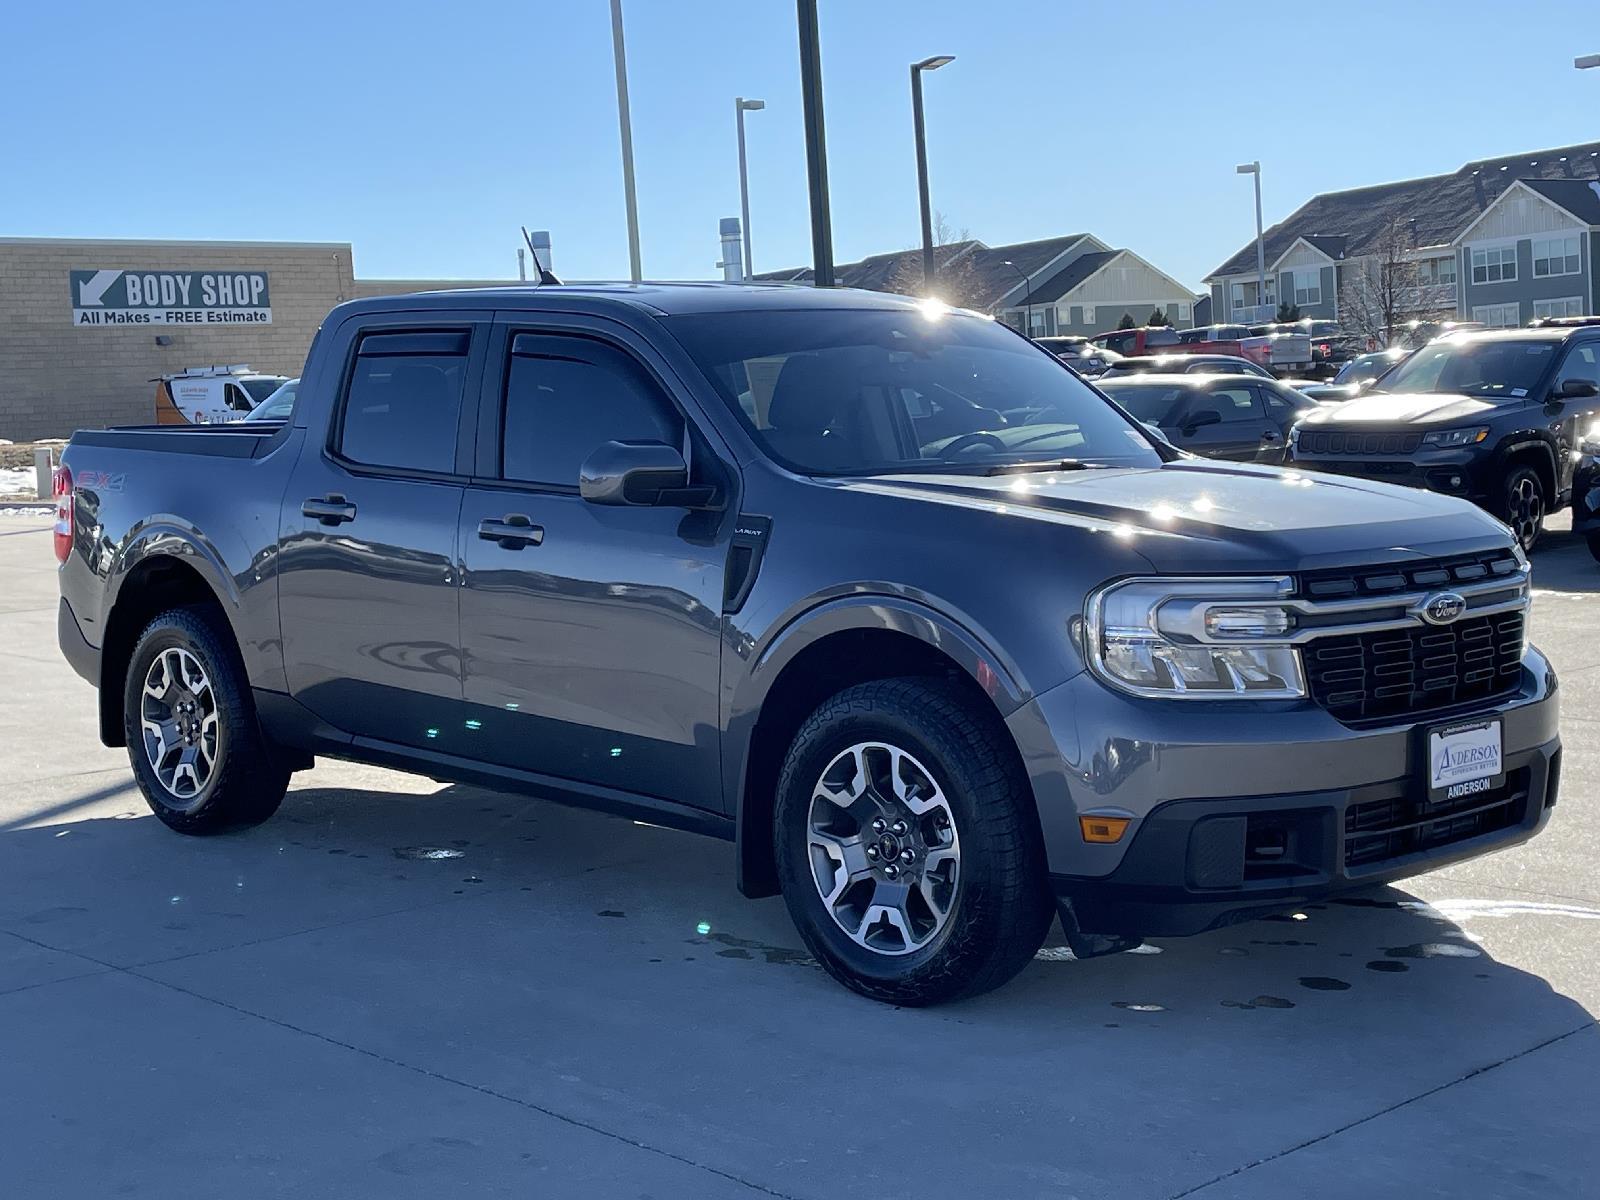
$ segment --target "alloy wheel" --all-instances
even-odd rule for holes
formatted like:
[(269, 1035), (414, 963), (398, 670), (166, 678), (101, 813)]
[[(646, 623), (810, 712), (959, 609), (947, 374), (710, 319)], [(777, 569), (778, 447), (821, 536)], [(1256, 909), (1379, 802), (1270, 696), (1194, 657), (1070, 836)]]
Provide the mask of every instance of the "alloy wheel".
[(883, 742), (862, 742), (843, 750), (829, 763), (814, 786), (807, 821), (808, 852), (817, 893), (836, 925), (857, 944), (880, 955), (906, 955), (928, 946), (945, 928), (953, 911), (960, 882), (960, 845), (953, 812), (931, 771), (906, 750)]
[(1544, 498), (1538, 480), (1530, 473), (1521, 473), (1513, 481), (1508, 493), (1508, 521), (1520, 545), (1526, 548), (1538, 537), (1544, 515)]
[(182, 647), (170, 647), (159, 652), (146, 674), (141, 699), (141, 725), (146, 757), (161, 786), (183, 807), (198, 805), (216, 770), (221, 726), (214, 690), (204, 667), (196, 656)]

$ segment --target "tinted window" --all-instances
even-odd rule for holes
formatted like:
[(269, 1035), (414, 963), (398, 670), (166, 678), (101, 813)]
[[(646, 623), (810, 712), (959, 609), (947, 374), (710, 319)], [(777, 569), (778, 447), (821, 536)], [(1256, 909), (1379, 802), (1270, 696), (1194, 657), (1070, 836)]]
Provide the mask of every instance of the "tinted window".
[(1187, 416), (1191, 420), (1200, 413), (1210, 411), (1217, 412), (1223, 424), (1258, 422), (1264, 418), (1263, 408), (1253, 389), (1248, 387), (1217, 389), (1203, 396), (1197, 396), (1191, 403)]
[(1554, 382), (1557, 387), (1563, 382), (1569, 379), (1582, 379), (1600, 384), (1600, 349), (1596, 343), (1574, 346), (1563, 363)]
[(576, 338), (548, 337), (523, 334), (515, 338), (507, 377), (502, 439), (502, 474), (507, 479), (576, 487), (582, 462), (607, 441), (654, 441), (678, 445), (681, 440), (681, 423), (673, 408), (642, 368), (626, 355), (600, 343)]
[(1281, 420), (1289, 414), (1313, 408), (1313, 403), (1301, 394), (1288, 387), (1272, 387), (1262, 386), (1261, 392), (1265, 399), (1268, 412), (1273, 418)]
[(1107, 394), (1138, 420), (1160, 426), (1168, 423), (1179, 401), (1186, 393), (1185, 389), (1171, 384), (1117, 382), (1105, 387)]
[(459, 415), (466, 369), (469, 336), (466, 332), (430, 333), (370, 334), (362, 340), (346, 399), (339, 448), (344, 457), (356, 463), (449, 473), (454, 469)]
[(253, 403), (258, 404), (276, 391), (284, 382), (283, 377), (265, 377), (241, 380), (241, 385), (250, 397)]
[(1092, 462), (1156, 466), (1161, 460), (1149, 440), (1057, 359), (992, 322), (962, 313), (906, 309), (777, 311), (675, 316), (665, 320), (732, 409), (776, 459), (813, 474), (889, 472), (935, 461), (950, 470), (982, 470), (1000, 463), (1070, 458)]

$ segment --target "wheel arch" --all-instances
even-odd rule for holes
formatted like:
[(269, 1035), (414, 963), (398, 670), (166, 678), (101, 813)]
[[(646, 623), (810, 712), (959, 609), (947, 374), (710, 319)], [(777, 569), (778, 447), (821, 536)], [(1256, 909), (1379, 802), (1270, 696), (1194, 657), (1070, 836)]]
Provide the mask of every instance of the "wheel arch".
[[(773, 896), (778, 890), (773, 844), (774, 791), (784, 755), (800, 725), (826, 698), (854, 684), (901, 676), (922, 676), (950, 681), (1004, 726), (1004, 718), (1031, 699), (1032, 692), (1012, 667), (974, 634), (944, 614), (902, 598), (858, 597), (822, 605), (790, 623), (765, 646), (737, 691), (724, 745), (724, 778), (732, 793), (727, 800), (735, 818), (737, 885), (747, 897)], [(1008, 730), (1005, 742), (1017, 749)]]
[(237, 606), (238, 594), (214, 552), (169, 530), (148, 530), (124, 552), (116, 568), (104, 621), (100, 660), (99, 701), (99, 733), (106, 746), (124, 746), (123, 695), (127, 670), (139, 636), (155, 615), (175, 607), (208, 606), (220, 614), (237, 648), (238, 638), (230, 610)]
[(1517, 440), (1507, 445), (1502, 451), (1500, 457), (1500, 473), (1502, 477), (1517, 467), (1527, 465), (1536, 470), (1546, 491), (1547, 512), (1555, 510), (1559, 491), (1556, 451), (1552, 444), (1542, 437), (1531, 437)]

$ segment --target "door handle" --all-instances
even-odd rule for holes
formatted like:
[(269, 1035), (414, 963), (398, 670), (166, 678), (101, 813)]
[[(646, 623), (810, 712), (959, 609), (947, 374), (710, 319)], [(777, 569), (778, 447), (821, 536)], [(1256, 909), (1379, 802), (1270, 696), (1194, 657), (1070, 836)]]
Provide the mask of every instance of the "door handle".
[(537, 546), (541, 544), (544, 536), (544, 527), (532, 524), (530, 518), (522, 514), (509, 514), (503, 519), (486, 518), (480, 521), (477, 532), (480, 539), (497, 542), (502, 548), (518, 550), (527, 545)]
[(302, 515), (314, 518), (324, 525), (335, 526), (354, 519), (357, 512), (356, 505), (346, 500), (343, 495), (334, 493), (322, 498), (314, 498), (305, 500), (302, 505)]

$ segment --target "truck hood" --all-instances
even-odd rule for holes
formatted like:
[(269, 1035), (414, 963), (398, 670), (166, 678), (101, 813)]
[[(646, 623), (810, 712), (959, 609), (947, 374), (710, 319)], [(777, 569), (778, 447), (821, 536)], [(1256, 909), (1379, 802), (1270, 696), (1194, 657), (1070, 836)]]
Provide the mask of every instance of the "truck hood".
[(1340, 427), (1352, 425), (1396, 427), (1401, 426), (1416, 427), (1455, 426), (1480, 420), (1498, 406), (1493, 402), (1458, 394), (1436, 393), (1365, 393), (1337, 406), (1308, 414), (1301, 423), (1305, 426)]
[(1196, 573), (1235, 571), (1282, 573), (1315, 568), (1408, 561), (1510, 546), (1512, 539), (1505, 527), (1469, 502), (1424, 491), (1360, 479), (1185, 457), (1157, 468), (1111, 468), (989, 477), (913, 474), (838, 481), (841, 487), (893, 494), (927, 503), (982, 507), (1002, 520), (1040, 520), (1118, 539), (1163, 572)]

